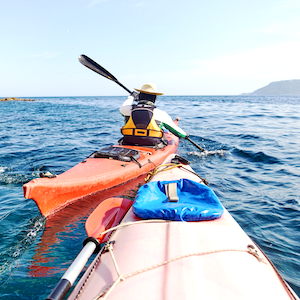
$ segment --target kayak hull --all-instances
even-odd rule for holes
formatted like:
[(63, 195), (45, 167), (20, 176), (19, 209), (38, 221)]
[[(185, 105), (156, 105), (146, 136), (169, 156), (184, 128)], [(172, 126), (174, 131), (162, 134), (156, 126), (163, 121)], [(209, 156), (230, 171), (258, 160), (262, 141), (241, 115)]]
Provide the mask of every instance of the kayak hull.
[[(112, 250), (96, 257), (75, 288), (68, 299), (93, 299), (101, 295), (106, 299), (158, 299), (282, 299), (299, 299), (283, 280), (264, 254), (245, 233), (225, 208), (221, 218), (212, 221), (186, 222), (155, 220), (145, 223), (135, 216), (131, 208), (127, 214), (121, 224), (130, 224), (115, 231), (110, 240), (114, 242)], [(200, 182), (200, 178), (179, 168), (159, 173), (153, 177), (151, 181), (163, 179), (175, 180), (188, 177)]]
[[(96, 193), (100, 191), (118, 186), (130, 181), (141, 175), (146, 174), (156, 166), (162, 163), (167, 156), (175, 152), (178, 146), (178, 138), (171, 133), (167, 133), (168, 145), (166, 147), (157, 150), (153, 148), (130, 146), (122, 146), (122, 148), (133, 149), (139, 151), (140, 155), (138, 161), (132, 161), (126, 162), (119, 160), (104, 158), (93, 158), (91, 157), (86, 159), (69, 170), (53, 178), (38, 178), (26, 183), (23, 187), (24, 197), (27, 199), (33, 199), (39, 207), (41, 213), (46, 217), (74, 201), (82, 197)], [(118, 144), (113, 147), (121, 147)]]

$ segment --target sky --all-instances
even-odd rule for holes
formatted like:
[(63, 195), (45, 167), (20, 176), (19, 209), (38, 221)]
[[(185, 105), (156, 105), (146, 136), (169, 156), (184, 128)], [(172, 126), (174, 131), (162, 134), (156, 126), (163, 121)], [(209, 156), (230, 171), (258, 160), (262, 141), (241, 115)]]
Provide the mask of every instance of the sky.
[(144, 83), (153, 82), (157, 85), (158, 90), (166, 95), (235, 95), (252, 92), (274, 81), (300, 79), (300, 0), (184, 0), (50, 0), (1, 0), (0, 54), (0, 97), (104, 96), (121, 96), (129, 94), (115, 83), (88, 69), (79, 63), (78, 56), (82, 54), (87, 55), (114, 75), (128, 89), (140, 88)]

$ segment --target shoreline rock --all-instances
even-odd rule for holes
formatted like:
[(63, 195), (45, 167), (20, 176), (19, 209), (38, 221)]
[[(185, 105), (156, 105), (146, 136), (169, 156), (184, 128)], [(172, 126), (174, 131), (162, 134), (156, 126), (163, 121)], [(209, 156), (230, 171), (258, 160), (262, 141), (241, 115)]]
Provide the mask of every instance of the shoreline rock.
[(34, 99), (30, 99), (18, 98), (11, 97), (7, 98), (4, 98), (0, 99), (0, 101), (35, 101)]

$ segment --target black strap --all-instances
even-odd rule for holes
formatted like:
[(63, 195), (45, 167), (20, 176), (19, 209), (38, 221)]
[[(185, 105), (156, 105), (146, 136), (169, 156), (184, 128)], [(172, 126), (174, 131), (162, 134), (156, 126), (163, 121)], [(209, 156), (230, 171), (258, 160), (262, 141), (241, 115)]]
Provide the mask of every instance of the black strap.
[(132, 156), (130, 156), (131, 160), (137, 163), (140, 169), (142, 166), (138, 161), (139, 160), (137, 160)]

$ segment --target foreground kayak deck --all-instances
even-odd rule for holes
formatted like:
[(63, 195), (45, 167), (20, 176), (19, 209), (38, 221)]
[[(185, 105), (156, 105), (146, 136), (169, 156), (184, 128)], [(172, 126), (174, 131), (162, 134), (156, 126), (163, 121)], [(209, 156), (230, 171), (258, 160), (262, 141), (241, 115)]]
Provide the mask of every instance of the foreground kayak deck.
[(136, 162), (134, 160), (126, 162), (118, 160), (105, 158), (93, 158), (91, 157), (86, 159), (69, 170), (53, 178), (41, 178), (35, 179), (27, 183), (23, 187), (24, 197), (28, 199), (33, 199), (39, 207), (41, 213), (45, 216), (49, 215), (81, 197), (93, 194), (102, 190), (111, 188), (125, 183), (143, 174), (145, 174), (163, 162), (168, 155), (175, 152), (178, 146), (178, 138), (171, 133), (167, 133), (168, 144), (165, 148), (157, 150), (153, 148), (132, 146), (122, 146), (116, 145), (113, 147), (120, 147), (139, 151), (140, 157)]
[[(107, 299), (231, 299), (298, 299), (292, 297), (285, 286), (263, 254), (257, 248), (250, 239), (236, 223), (226, 210), (220, 219), (213, 221), (194, 222), (191, 224), (187, 222), (173, 222), (138, 224), (122, 228), (117, 231), (112, 240), (116, 241), (113, 247), (113, 253), (121, 275), (125, 280), (118, 282), (108, 295)], [(75, 288), (69, 299), (93, 299), (98, 296), (117, 281), (119, 277), (111, 256), (108, 252), (96, 258), (79, 283)], [(137, 222), (138, 220), (131, 211), (126, 217), (124, 222)]]
[[(157, 220), (148, 220), (147, 223), (135, 216), (131, 208), (120, 225), (127, 224), (115, 231), (110, 240), (114, 243), (108, 244), (108, 251), (96, 257), (75, 288), (68, 299), (141, 299), (145, 300), (150, 299), (244, 299), (299, 299), (279, 275), (262, 251), (258, 248), (237, 223), (224, 207), (224, 213), (220, 218), (212, 221), (184, 222)], [(187, 178), (202, 182), (197, 176), (180, 168), (176, 168), (169, 171), (159, 173), (152, 178), (152, 182), (156, 180)]]

